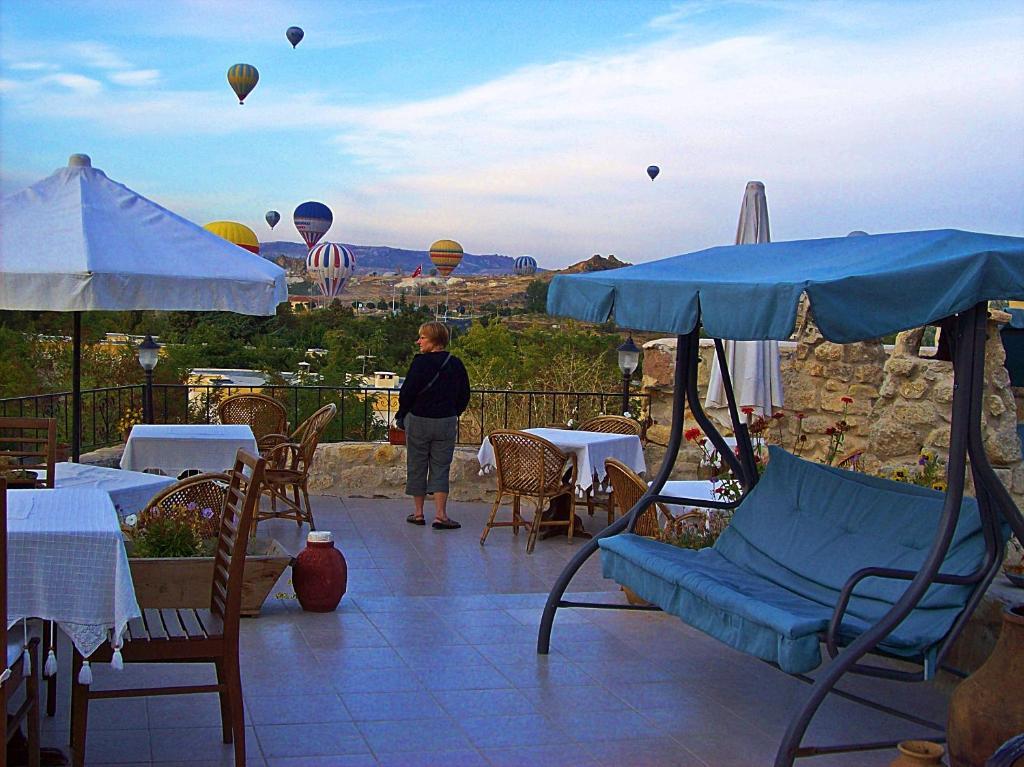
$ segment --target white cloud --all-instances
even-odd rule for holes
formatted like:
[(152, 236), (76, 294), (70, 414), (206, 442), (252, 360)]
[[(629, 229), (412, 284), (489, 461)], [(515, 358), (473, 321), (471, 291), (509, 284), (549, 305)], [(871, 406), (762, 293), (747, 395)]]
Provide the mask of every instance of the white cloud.
[(72, 73), (56, 73), (58, 74), (49, 75), (39, 79), (37, 83), (44, 84), (55, 84), (74, 92), (83, 96), (93, 96), (103, 89), (102, 83), (96, 80), (80, 74)]
[(33, 61), (11, 61), (4, 63), (4, 67), (11, 70), (20, 71), (50, 71), (58, 69), (58, 65), (49, 62)]
[(87, 66), (104, 69), (129, 69), (132, 65), (109, 45), (92, 41), (84, 41), (68, 44), (67, 48), (69, 52)]
[(113, 82), (120, 85), (132, 87), (139, 87), (152, 85), (159, 81), (160, 77), (160, 71), (155, 69), (145, 69), (141, 70), (131, 70), (114, 72), (109, 75), (109, 79)]

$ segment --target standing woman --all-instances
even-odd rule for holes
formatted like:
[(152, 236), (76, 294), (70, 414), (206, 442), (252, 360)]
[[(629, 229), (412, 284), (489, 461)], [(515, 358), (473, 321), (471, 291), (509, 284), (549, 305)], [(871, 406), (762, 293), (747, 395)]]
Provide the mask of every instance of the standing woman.
[(470, 396), (468, 375), (462, 362), (446, 350), (450, 339), (448, 328), (440, 322), (429, 322), (420, 326), (417, 344), (421, 353), (415, 356), (400, 390), (396, 424), (406, 431), (407, 461), (406, 493), (414, 498), (414, 513), (407, 516), (407, 522), (424, 526), (424, 503), (426, 494), (432, 494), (435, 508), (434, 529), (458, 529), (461, 525), (447, 516), (446, 505), (449, 489), (449, 475), (457, 436), (458, 418), (468, 405)]

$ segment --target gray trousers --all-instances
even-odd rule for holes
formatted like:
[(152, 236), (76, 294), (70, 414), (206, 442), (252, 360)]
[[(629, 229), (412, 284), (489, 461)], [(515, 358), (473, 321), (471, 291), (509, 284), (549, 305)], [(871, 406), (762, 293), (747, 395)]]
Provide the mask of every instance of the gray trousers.
[(450, 468), (453, 458), (458, 426), (458, 417), (438, 418), (417, 417), (410, 413), (405, 415), (404, 424), (406, 432), (407, 462), (407, 472), (406, 495), (423, 496), (429, 493), (449, 491), (449, 478)]

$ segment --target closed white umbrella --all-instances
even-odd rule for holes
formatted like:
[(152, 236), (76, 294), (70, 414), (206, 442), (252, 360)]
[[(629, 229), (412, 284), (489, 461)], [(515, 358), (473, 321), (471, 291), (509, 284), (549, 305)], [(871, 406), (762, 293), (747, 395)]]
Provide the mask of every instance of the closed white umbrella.
[(0, 310), (74, 311), (73, 418), (73, 455), (77, 461), (79, 445), (80, 383), (80, 312), (95, 310), (139, 310), (228, 311), (252, 315), (274, 315), (278, 304), (288, 299), (285, 272), (280, 267), (211, 233), (107, 177), (101, 170), (93, 168), (87, 155), (72, 155), (67, 166), (29, 188), (4, 198), (0, 218)]
[[(768, 416), (783, 405), (783, 398), (778, 341), (733, 341), (729, 340), (723, 345), (736, 401), (738, 407), (753, 407), (756, 414)], [(770, 242), (768, 211), (764, 186), (762, 182), (750, 181), (746, 186), (740, 213), (735, 244), (756, 244)], [(728, 407), (721, 370), (715, 354), (704, 407), (710, 410)], [(730, 421), (726, 412), (723, 420)]]

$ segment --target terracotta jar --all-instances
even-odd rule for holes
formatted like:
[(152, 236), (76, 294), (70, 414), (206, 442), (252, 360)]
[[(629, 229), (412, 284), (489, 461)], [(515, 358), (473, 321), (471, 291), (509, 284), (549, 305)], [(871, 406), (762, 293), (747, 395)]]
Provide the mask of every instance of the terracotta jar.
[(952, 767), (974, 767), (984, 764), (1004, 742), (1024, 731), (1024, 653), (1024, 604), (1004, 609), (1000, 634), (993, 652), (980, 668), (957, 686), (950, 701), (947, 729), (947, 740)]
[(890, 763), (889, 767), (935, 767), (946, 764), (941, 760), (945, 750), (942, 745), (928, 741), (918, 740), (907, 740), (896, 745), (900, 755)]
[(329, 612), (336, 609), (347, 588), (347, 565), (341, 552), (334, 546), (332, 533), (327, 531), (311, 531), (307, 537), (307, 547), (295, 557), (293, 568), (293, 584), (298, 601), (304, 610), (314, 612)]

